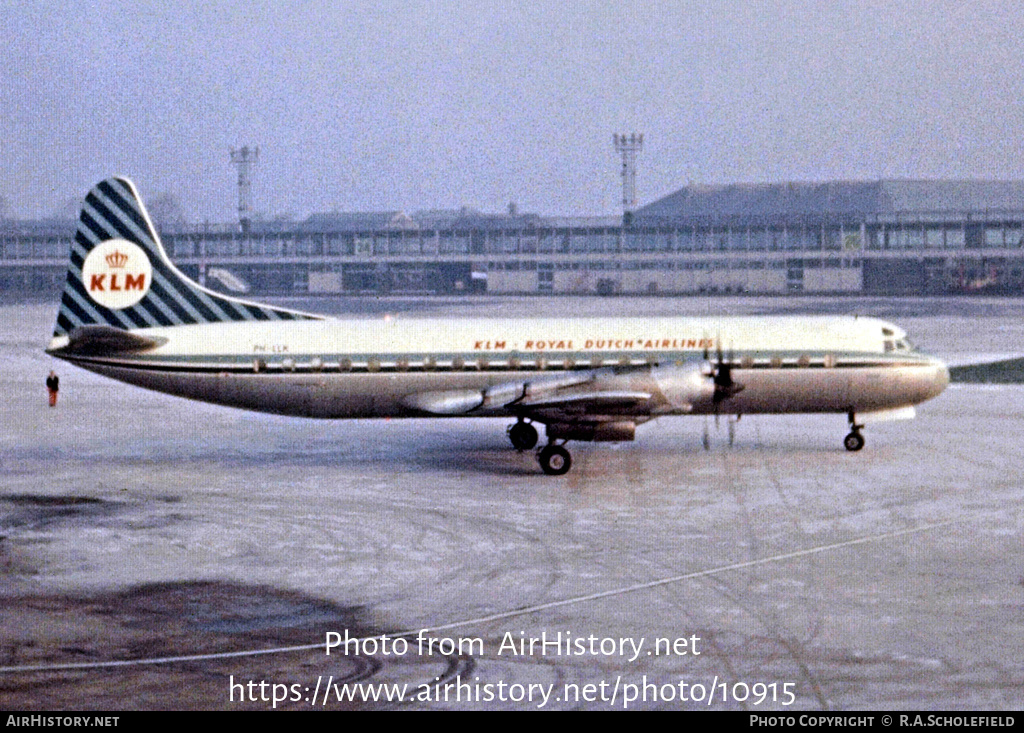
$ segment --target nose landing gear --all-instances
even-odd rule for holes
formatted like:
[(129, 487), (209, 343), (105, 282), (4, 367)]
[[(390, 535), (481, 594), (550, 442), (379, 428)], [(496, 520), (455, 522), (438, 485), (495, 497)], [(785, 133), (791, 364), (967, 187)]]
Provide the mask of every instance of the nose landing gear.
[(844, 445), (847, 451), (855, 452), (861, 450), (864, 446), (865, 440), (862, 434), (857, 429), (853, 429), (844, 439)]
[(852, 431), (844, 438), (844, 446), (847, 451), (854, 452), (861, 450), (865, 444), (865, 440), (861, 432), (863, 428), (863, 424), (857, 424), (854, 412), (850, 411), (848, 414), (848, 420)]

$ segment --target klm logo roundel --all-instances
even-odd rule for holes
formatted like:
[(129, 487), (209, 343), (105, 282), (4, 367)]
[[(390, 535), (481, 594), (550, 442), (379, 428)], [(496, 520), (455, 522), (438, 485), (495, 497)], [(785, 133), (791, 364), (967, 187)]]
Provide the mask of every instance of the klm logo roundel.
[(124, 239), (111, 239), (98, 244), (87, 256), (82, 268), (82, 278), (84, 286), (91, 299), (103, 306), (116, 310), (130, 307), (141, 301), (149, 290), (152, 279), (152, 266), (143, 249), (137, 245)]

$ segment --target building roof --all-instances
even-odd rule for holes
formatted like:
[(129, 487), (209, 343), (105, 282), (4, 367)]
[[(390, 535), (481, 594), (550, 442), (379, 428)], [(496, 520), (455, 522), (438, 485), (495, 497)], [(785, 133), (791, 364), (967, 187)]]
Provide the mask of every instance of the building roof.
[(545, 222), (539, 215), (530, 213), (516, 213), (512, 214), (496, 213), (485, 213), (465, 207), (457, 210), (435, 210), (418, 212), (412, 216), (426, 229), (477, 230), (494, 230), (527, 228), (531, 226), (540, 226)]
[(402, 211), (386, 211), (384, 212), (332, 212), (311, 214), (302, 224), (302, 229), (320, 232), (334, 231), (357, 232), (363, 232), (387, 230), (419, 229), (418, 223)]
[(896, 213), (909, 211), (922, 212), (951, 212), (1007, 210), (1018, 211), (1024, 210), (1024, 181), (916, 181), (898, 180), (881, 182), (889, 209), (884, 213)]
[(307, 231), (328, 232), (363, 232), (393, 230), (444, 229), (469, 230), (521, 228), (540, 225), (543, 219), (535, 214), (486, 214), (467, 208), (452, 210), (436, 210), (417, 212), (411, 216), (401, 211), (371, 212), (337, 212), (315, 213), (302, 222), (301, 228)]
[(884, 181), (762, 184), (737, 184), (713, 186), (688, 186), (637, 210), (635, 214), (638, 221), (649, 220), (744, 221), (886, 217), (909, 213), (948, 213), (962, 216), (966, 213), (1003, 210), (1024, 211), (1024, 182), (884, 180)]

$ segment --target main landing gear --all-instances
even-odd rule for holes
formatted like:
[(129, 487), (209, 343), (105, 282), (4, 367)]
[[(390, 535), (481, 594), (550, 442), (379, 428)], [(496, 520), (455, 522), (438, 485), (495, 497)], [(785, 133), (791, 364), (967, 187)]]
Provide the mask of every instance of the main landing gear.
[(507, 428), (507, 434), (514, 448), (519, 451), (523, 451), (530, 450), (536, 446), (538, 441), (538, 433), (533, 424), (521, 419)]
[(570, 453), (563, 445), (552, 443), (541, 449), (538, 453), (538, 461), (545, 474), (550, 475), (563, 475), (569, 471), (572, 463)]
[[(564, 441), (555, 442), (553, 441), (539, 450), (537, 454), (538, 461), (544, 473), (548, 475), (563, 475), (570, 470), (572, 462), (570, 453), (564, 446)], [(537, 445), (539, 438), (537, 430), (531, 422), (521, 419), (507, 428), (507, 433), (510, 441), (515, 449), (519, 451), (531, 450)]]
[(847, 451), (854, 452), (861, 450), (865, 444), (865, 440), (861, 432), (863, 428), (863, 424), (857, 424), (854, 412), (850, 411), (848, 414), (848, 420), (852, 431), (844, 438), (844, 446)]

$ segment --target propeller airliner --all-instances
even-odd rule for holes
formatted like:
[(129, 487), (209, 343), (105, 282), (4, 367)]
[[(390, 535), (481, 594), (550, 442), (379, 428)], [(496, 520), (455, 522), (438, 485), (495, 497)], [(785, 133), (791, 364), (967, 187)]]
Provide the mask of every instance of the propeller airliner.
[(913, 417), (915, 405), (940, 394), (948, 383), (948, 369), (941, 360), (916, 352), (899, 326), (869, 317), (783, 316), (640, 318), (436, 319), (343, 320), (242, 300), (210, 291), (189, 279), (172, 264), (132, 181), (112, 177), (94, 186), (83, 203), (55, 328), (46, 352), (83, 368), (134, 385), (202, 401), (279, 414), (320, 418), (429, 417), (507, 417), (509, 440), (518, 451), (534, 450), (540, 441), (537, 425), (544, 427), (547, 441), (536, 453), (541, 470), (550, 475), (565, 474), (572, 466), (567, 441), (632, 441), (638, 425), (662, 416), (809, 413), (845, 413), (850, 426), (843, 447), (852, 452), (864, 447), (863, 426), (868, 420)]

